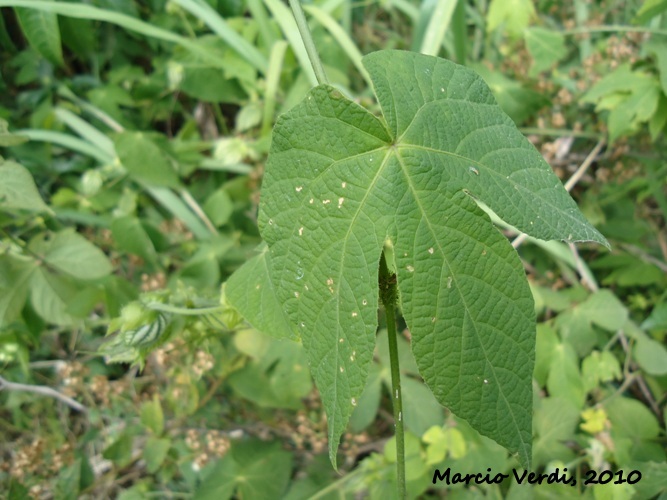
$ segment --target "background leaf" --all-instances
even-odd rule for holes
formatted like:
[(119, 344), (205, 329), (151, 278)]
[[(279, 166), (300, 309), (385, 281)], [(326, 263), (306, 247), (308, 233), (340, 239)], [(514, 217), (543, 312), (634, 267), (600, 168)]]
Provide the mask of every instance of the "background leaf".
[(16, 162), (10, 161), (5, 161), (0, 164), (0, 175), (2, 178), (0, 185), (0, 208), (7, 209), (20, 209), (34, 211), (40, 211), (51, 212), (51, 210), (44, 202), (38, 191), (32, 176), (26, 168)]
[(525, 38), (527, 46), (533, 60), (531, 68), (531, 74), (536, 75), (540, 72), (550, 69), (556, 63), (564, 57), (567, 53), (565, 42), (563, 35), (554, 31), (542, 28), (534, 27), (525, 31)]
[(15, 10), (23, 32), (31, 46), (46, 59), (58, 67), (64, 65), (58, 20), (57, 15), (54, 13), (26, 8), (17, 8)]
[(85, 238), (70, 228), (57, 233), (50, 239), (39, 238), (32, 241), (31, 246), (32, 250), (41, 255), (48, 264), (72, 277), (84, 280), (91, 280), (101, 278), (110, 274), (113, 268), (105, 254)]
[(121, 162), (133, 178), (152, 186), (174, 187), (178, 186), (178, 178), (173, 168), (169, 163), (160, 149), (144, 132), (121, 132), (114, 137), (114, 147)]

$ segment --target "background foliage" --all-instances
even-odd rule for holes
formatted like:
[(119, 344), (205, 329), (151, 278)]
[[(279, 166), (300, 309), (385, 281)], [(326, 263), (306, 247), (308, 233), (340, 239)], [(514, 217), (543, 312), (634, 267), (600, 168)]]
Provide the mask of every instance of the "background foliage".
[[(296, 105), (315, 80), (288, 9), (280, 1), (98, 1), (90, 4), (29, 0), (0, 0), (0, 358), (1, 487), (12, 498), (106, 498), (300, 498), (392, 497), (394, 468), (386, 331), (381, 328), (369, 380), (341, 445), (341, 475), (332, 472), (326, 456), (326, 422), (300, 343), (268, 337), (248, 327), (220, 294), (220, 283), (252, 255), (259, 241), (255, 218), (261, 176), (275, 116)], [(513, 482), (464, 488), (431, 483), (433, 469), (506, 472), (517, 465), (501, 448), (440, 407), (420, 380), (404, 331), (401, 339), (409, 491), (412, 496), (543, 498), (547, 497), (646, 498), (667, 494), (665, 418), (667, 383), (667, 203), (664, 129), (667, 121), (667, 4), (663, 1), (410, 1), (356, 2), (328, 0), (307, 3), (306, 10), (330, 80), (344, 93), (376, 112), (360, 55), (382, 48), (400, 48), (441, 55), (472, 67), (484, 77), (501, 106), (539, 149), (578, 201), (585, 214), (610, 241), (613, 251), (517, 237), (512, 228), (502, 228), (518, 249), (529, 277), (539, 319), (534, 387), (534, 469), (548, 471), (564, 467), (581, 479), (588, 470), (640, 470), (644, 478), (634, 485), (520, 487)]]

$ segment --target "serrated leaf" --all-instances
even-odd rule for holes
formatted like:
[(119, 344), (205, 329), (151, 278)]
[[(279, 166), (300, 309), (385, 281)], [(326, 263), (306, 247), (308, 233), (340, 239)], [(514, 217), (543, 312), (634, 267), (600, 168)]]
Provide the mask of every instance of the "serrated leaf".
[(58, 66), (64, 66), (58, 19), (55, 13), (29, 8), (15, 8), (15, 10), (20, 26), (30, 45), (43, 57), (52, 63)]
[(533, 60), (531, 68), (531, 73), (535, 75), (542, 71), (548, 70), (553, 65), (559, 61), (567, 54), (567, 50), (565, 46), (564, 37), (561, 33), (546, 29), (537, 27), (529, 28), (525, 33), (525, 39), (528, 50)]
[(42, 211), (53, 212), (44, 202), (38, 191), (31, 173), (24, 166), (12, 161), (5, 161), (0, 164), (0, 178), (2, 178), (0, 185), (0, 208), (5, 209), (20, 209), (34, 211)]
[(33, 240), (30, 244), (31, 250), (40, 255), (47, 264), (72, 277), (85, 280), (97, 279), (109, 275), (113, 269), (112, 265), (104, 253), (85, 238), (77, 233), (72, 227), (56, 233), (52, 238), (47, 240), (44, 235)]
[(412, 346), (420, 372), (439, 402), (518, 455), (524, 467), (530, 463), (532, 391), (535, 333), (533, 302), (518, 255), (474, 201), (478, 197), (511, 225), (538, 238), (598, 241), (606, 245), (606, 239), (587, 223), (546, 162), (497, 105), (487, 85), (471, 70), (438, 58), (400, 51), (382, 51), (367, 55), (362, 62), (370, 74), (386, 123), (324, 84), (312, 90), (303, 102), (278, 119), (263, 184), (259, 218), (260, 231), (269, 248), (267, 263), (277, 299), (300, 334), (328, 416), (330, 457), (334, 463), (339, 438), (363, 389), (372, 355), (377, 325), (379, 256), (384, 246), (393, 247), (403, 314), (412, 335)]
[(600, 81), (582, 97), (582, 101), (597, 103), (596, 110), (609, 109), (610, 113), (608, 119), (609, 132), (611, 142), (622, 135), (632, 133), (636, 131), (640, 123), (648, 121), (658, 109), (661, 95), (660, 83), (653, 75), (640, 71), (632, 71), (630, 64), (623, 64)]

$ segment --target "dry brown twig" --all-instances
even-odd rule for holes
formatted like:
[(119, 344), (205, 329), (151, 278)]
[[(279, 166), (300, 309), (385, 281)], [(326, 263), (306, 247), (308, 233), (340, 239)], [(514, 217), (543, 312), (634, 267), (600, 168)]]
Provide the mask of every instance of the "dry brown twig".
[(46, 386), (23, 384), (21, 383), (11, 382), (0, 376), (0, 391), (4, 390), (15, 391), (30, 392), (57, 399), (74, 410), (83, 413), (88, 413), (88, 409), (84, 405), (52, 388)]

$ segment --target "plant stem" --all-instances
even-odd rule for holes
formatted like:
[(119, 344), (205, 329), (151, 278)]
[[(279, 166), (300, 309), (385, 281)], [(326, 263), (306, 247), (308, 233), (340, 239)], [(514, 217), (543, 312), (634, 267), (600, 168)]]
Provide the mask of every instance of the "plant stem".
[(299, 0), (289, 0), (290, 5), (302, 39), (319, 85), (328, 84), (328, 80), (325, 73), (311, 34), (305, 15), (301, 6)]
[(390, 359), (390, 366), (392, 385), (392, 391), (391, 396), (395, 426), (397, 465), (397, 476), (398, 498), (402, 499), (406, 498), (405, 467), (404, 426), (402, 416), (402, 399), (399, 364), (395, 308), (397, 293), (396, 276), (389, 271), (383, 251), (380, 261), (380, 296), (385, 308)]
[(198, 308), (189, 308), (174, 306), (169, 304), (165, 304), (157, 302), (152, 302), (145, 305), (150, 309), (174, 314), (196, 316), (219, 312), (223, 310), (223, 306), (218, 306)]

